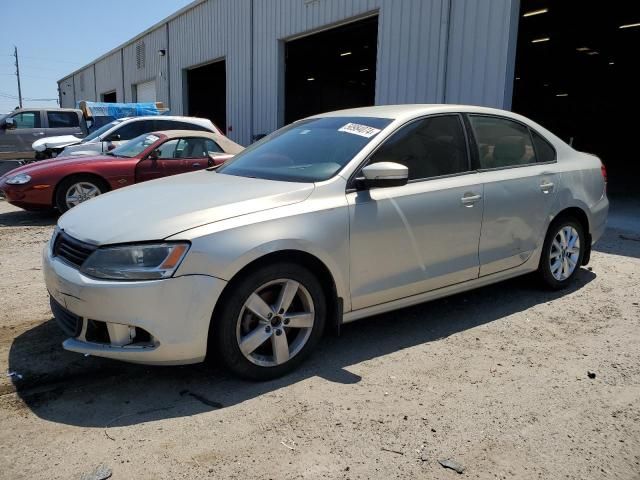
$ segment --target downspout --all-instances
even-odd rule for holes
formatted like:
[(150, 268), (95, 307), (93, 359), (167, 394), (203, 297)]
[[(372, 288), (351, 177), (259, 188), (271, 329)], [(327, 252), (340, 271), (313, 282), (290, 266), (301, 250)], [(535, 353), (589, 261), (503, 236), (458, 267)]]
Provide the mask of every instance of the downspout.
[(253, 76), (254, 68), (254, 0), (250, 0), (250, 96), (250, 131), (249, 144), (253, 143), (254, 135), (254, 80)]
[(451, 22), (452, 0), (448, 0), (447, 22), (446, 41), (445, 39), (444, 53), (443, 80), (444, 78), (443, 87), (443, 103), (447, 104), (447, 92), (448, 74), (449, 52), (449, 46), (451, 35)]
[(125, 67), (124, 62), (124, 49), (122, 48), (120, 52), (121, 54), (121, 63), (122, 83), (122, 102), (125, 103), (126, 101), (125, 79), (125, 75), (124, 70)]
[(94, 62), (93, 66), (94, 80), (94, 98), (96, 102), (99, 101), (97, 94), (97, 84), (96, 69), (96, 65)]
[(167, 108), (170, 109), (171, 107), (171, 81), (170, 58), (170, 46), (169, 41), (170, 43), (169, 30), (169, 21), (166, 24), (166, 64), (167, 86), (167, 91), (168, 99), (167, 97), (168, 103)]

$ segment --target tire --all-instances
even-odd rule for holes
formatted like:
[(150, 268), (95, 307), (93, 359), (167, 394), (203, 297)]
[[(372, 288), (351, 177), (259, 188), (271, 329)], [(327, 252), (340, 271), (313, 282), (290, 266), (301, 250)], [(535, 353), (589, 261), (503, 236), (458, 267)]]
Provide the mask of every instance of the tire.
[[(56, 186), (55, 201), (55, 205), (60, 212), (63, 213), (80, 203), (106, 192), (108, 189), (104, 181), (90, 175), (75, 175), (65, 179)], [(74, 204), (68, 201), (68, 195), (73, 193), (70, 191), (74, 186), (81, 189), (81, 191), (76, 190), (81, 198)]]
[[(307, 269), (297, 264), (289, 263), (278, 263), (261, 267), (244, 275), (230, 285), (231, 289), (215, 312), (209, 332), (209, 353), (215, 354), (230, 371), (239, 376), (249, 379), (263, 381), (279, 377), (295, 369), (313, 350), (322, 336), (326, 321), (326, 301), (323, 288), (315, 276)], [(278, 312), (278, 305), (282, 296), (294, 298), (282, 314)], [(282, 304), (286, 306), (286, 299)]]
[[(573, 217), (566, 216), (554, 220), (550, 225), (545, 239), (538, 269), (539, 276), (546, 287), (556, 291), (562, 289), (571, 283), (581, 266), (586, 246), (586, 237), (581, 223)], [(577, 242), (573, 240), (577, 234)]]

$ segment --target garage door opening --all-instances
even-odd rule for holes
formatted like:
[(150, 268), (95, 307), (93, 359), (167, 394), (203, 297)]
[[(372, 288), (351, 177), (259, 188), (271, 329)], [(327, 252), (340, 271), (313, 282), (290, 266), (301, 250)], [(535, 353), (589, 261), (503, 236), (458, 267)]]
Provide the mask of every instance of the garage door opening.
[(285, 46), (285, 122), (289, 123), (304, 117), (322, 112), (353, 107), (373, 105), (375, 100), (375, 93), (378, 17), (376, 16), (287, 42)]
[(603, 160), (609, 172), (609, 192), (631, 191), (640, 173), (640, 162), (634, 161), (637, 123), (635, 119), (640, 103), (637, 85), (637, 47), (640, 43), (640, 5), (636, 2), (609, 2), (606, 6), (594, 0), (568, 0), (560, 2), (545, 0), (522, 0), (520, 14), (512, 110), (531, 118), (546, 127), (579, 150), (596, 154)]
[(102, 99), (102, 102), (109, 103), (115, 103), (117, 102), (117, 98), (116, 91), (111, 91), (113, 92), (108, 92), (104, 93), (101, 95)]
[(188, 115), (193, 116), (210, 119), (214, 124), (224, 132), (227, 132), (226, 115), (226, 66), (225, 61), (219, 61), (202, 66), (187, 70), (186, 80), (187, 86), (187, 95)]

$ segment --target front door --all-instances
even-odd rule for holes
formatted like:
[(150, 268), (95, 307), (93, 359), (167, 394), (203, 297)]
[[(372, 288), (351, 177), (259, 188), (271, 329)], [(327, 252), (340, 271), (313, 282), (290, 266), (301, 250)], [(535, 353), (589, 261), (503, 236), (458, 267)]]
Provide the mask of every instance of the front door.
[(460, 116), (456, 114), (425, 117), (403, 127), (389, 138), (372, 156), (369, 163), (386, 161), (407, 165), (409, 172), (409, 183), (403, 186), (365, 190), (347, 193), (350, 215), (350, 281), (353, 310), (359, 309), (477, 278), (479, 271), (478, 247), (481, 228), (483, 204), (483, 189), (478, 174), (471, 171), (465, 134)]
[(176, 157), (176, 148), (180, 140), (178, 139), (172, 139), (165, 142), (146, 158), (140, 161), (136, 167), (136, 172), (135, 176), (136, 183), (172, 175), (179, 173), (183, 173), (184, 169), (184, 159)]
[(42, 126), (41, 113), (38, 109), (30, 111), (23, 111), (7, 117), (13, 120), (15, 127), (10, 129), (4, 127), (0, 136), (0, 152), (3, 158), (13, 158), (17, 159), (24, 158), (31, 158), (35, 155), (32, 146), (33, 142), (43, 137), (45, 132)]
[(207, 143), (207, 139), (200, 137), (188, 137), (184, 138), (176, 138), (168, 140), (155, 150), (153, 154), (142, 160), (138, 164), (136, 168), (136, 182), (138, 182), (179, 174), (206, 168), (208, 166)]
[(479, 251), (481, 277), (487, 275), (519, 266), (529, 258), (545, 234), (544, 230), (556, 191), (557, 175), (555, 171), (555, 151), (539, 134), (530, 131), (527, 126), (505, 118), (481, 115), (468, 115), (477, 144), (479, 156), (480, 178), (484, 185), (484, 214)]

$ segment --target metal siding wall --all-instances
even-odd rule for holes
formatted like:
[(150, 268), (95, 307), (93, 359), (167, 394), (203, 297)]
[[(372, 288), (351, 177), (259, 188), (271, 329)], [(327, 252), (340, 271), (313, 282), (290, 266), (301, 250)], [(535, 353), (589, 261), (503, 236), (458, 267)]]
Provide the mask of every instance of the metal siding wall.
[[(251, 85), (249, 72), (251, 71), (250, 32), (250, 0), (210, 0), (201, 4), (177, 18), (169, 22), (169, 50), (171, 70), (171, 99), (172, 113), (179, 115), (186, 111), (186, 93), (183, 89), (183, 82), (186, 69), (217, 60), (226, 60), (226, 72), (227, 126), (233, 129), (227, 134), (232, 140), (247, 146), (251, 141)], [(211, 91), (210, 95), (216, 95), (216, 91)]]
[(60, 106), (64, 108), (75, 108), (74, 101), (73, 80), (72, 75), (58, 82), (60, 94), (60, 99), (61, 101)]
[[(510, 104), (519, 4), (519, 0), (253, 0), (253, 44), (252, 39), (251, 0), (207, 0), (144, 36), (146, 63), (143, 69), (137, 70), (135, 48), (140, 39), (123, 47), (125, 92), (122, 88), (123, 75), (120, 50), (96, 63), (97, 94), (116, 90), (118, 101), (132, 100), (132, 85), (155, 78), (158, 98), (169, 106), (173, 114), (180, 115), (186, 112), (184, 81), (186, 69), (221, 59), (226, 59), (227, 89), (227, 124), (234, 129), (228, 136), (243, 145), (249, 144), (253, 134), (270, 132), (280, 127), (279, 116), (283, 103), (283, 45), (285, 40), (355, 20), (371, 13), (379, 14), (378, 45), (375, 100), (377, 104), (446, 102), (477, 104), (509, 108)], [(73, 106), (72, 77), (66, 77), (60, 84), (63, 105)], [(80, 101), (79, 78), (75, 78), (76, 99)], [(93, 95), (87, 72), (85, 93)], [(166, 48), (168, 56), (160, 57), (156, 52)]]
[(448, 10), (448, 0), (320, 0), (313, 2), (302, 0), (255, 0), (254, 13), (254, 68), (253, 77), (254, 99), (254, 133), (268, 133), (279, 127), (278, 113), (283, 101), (280, 94), (283, 81), (279, 55), (281, 42), (287, 38), (353, 20), (368, 13), (378, 12), (379, 16), (376, 85), (376, 104), (443, 102)]
[[(75, 87), (75, 94), (76, 102), (84, 100), (91, 101), (95, 100), (95, 87), (94, 83), (95, 81), (93, 67), (92, 65), (74, 75)], [(80, 79), (82, 74), (84, 77), (84, 90), (81, 89), (82, 83)]]
[[(166, 39), (166, 27), (163, 25), (141, 38), (123, 48), (125, 95), (124, 97), (126, 102), (133, 102), (133, 92), (136, 84), (150, 81), (155, 79), (157, 101), (161, 101), (168, 105), (169, 101), (168, 95), (167, 56), (161, 57), (157, 52), (162, 49), (167, 50)], [(145, 62), (143, 68), (138, 69), (136, 61), (136, 45), (140, 42), (144, 42), (145, 48)]]
[(376, 104), (419, 103), (438, 103), (443, 101), (448, 9), (448, 2), (443, 0), (425, 0), (399, 1), (388, 0), (381, 3), (378, 44), (378, 61), (376, 83)]
[(121, 55), (120, 51), (118, 51), (96, 63), (96, 83), (98, 98), (101, 102), (101, 95), (115, 90), (118, 103), (124, 101), (124, 93), (122, 87), (122, 70)]
[(475, 0), (452, 0), (450, 27), (445, 102), (471, 104), (505, 108), (510, 108), (510, 93), (513, 80), (510, 75), (515, 59), (515, 48), (510, 48), (510, 41), (515, 43), (514, 29), (517, 29), (517, 16), (512, 15), (518, 8), (518, 0), (494, 0), (483, 2)]

